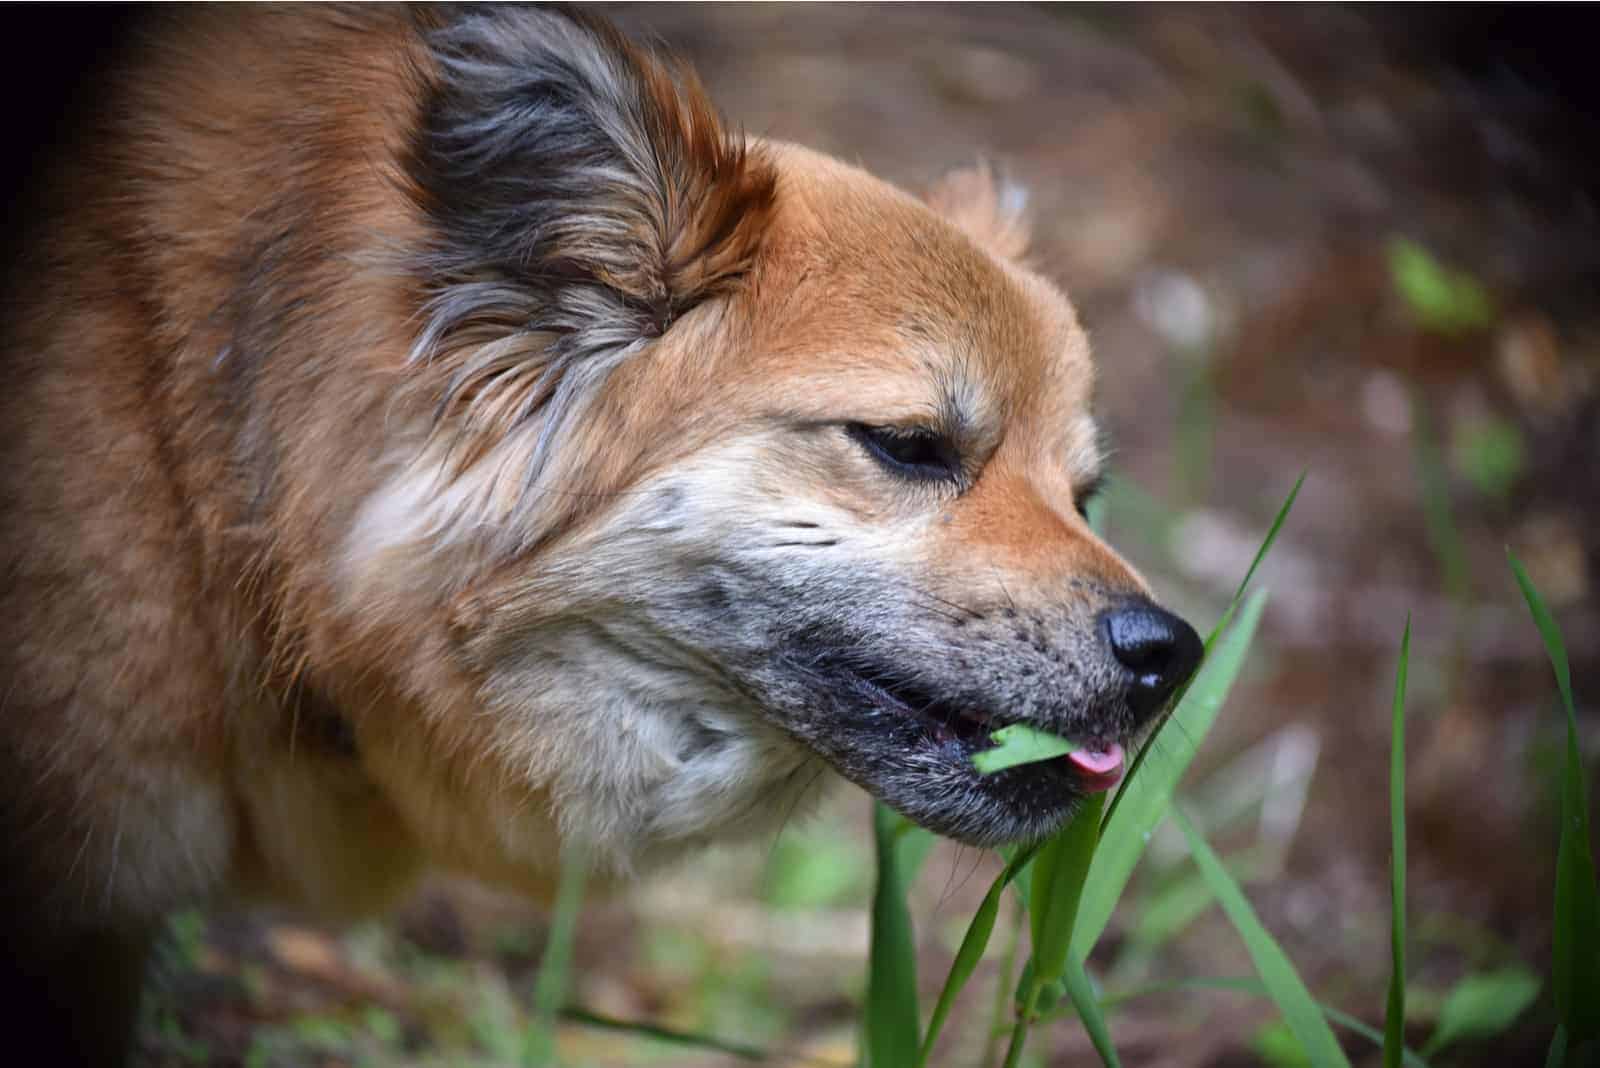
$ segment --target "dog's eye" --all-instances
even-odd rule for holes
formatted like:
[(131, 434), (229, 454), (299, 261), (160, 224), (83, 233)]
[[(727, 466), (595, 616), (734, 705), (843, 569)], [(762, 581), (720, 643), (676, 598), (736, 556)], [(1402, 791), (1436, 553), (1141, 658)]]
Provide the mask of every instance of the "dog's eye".
[(1091, 505), (1101, 494), (1105, 487), (1105, 475), (1096, 475), (1091, 482), (1074, 491), (1074, 503), (1077, 511), (1087, 522), (1089, 518), (1089, 509)]
[(947, 437), (927, 428), (908, 428), (849, 424), (849, 433), (874, 459), (894, 473), (903, 477), (924, 480), (954, 480), (959, 476), (961, 468), (959, 455), (954, 445)]

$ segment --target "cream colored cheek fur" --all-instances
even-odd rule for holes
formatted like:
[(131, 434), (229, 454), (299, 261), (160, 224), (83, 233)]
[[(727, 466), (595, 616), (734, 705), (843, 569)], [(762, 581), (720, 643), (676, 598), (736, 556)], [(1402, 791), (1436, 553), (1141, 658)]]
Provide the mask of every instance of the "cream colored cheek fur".
[[(798, 585), (806, 570), (847, 567), (850, 552), (903, 550), (904, 540), (865, 530), (840, 509), (798, 496), (792, 478), (758, 478), (760, 441), (726, 443), (628, 493), (626, 503), (554, 554), (539, 559), (526, 582), (561, 589), (575, 600), (608, 607), (533, 619), (525, 629), (503, 619), (498, 625), (519, 635), (497, 651), (479, 700), (499, 736), (485, 771), (547, 794), (563, 839), (582, 841), (614, 870), (648, 865), (706, 841), (745, 838), (771, 831), (833, 780), (820, 761), (789, 739), (700, 665), (706, 650), (688, 650), (628, 603), (671, 608), (698, 588), (707, 558), (762, 568), (780, 585)], [(424, 608), (413, 599), (441, 596), (443, 561), (500, 535), (496, 487), (469, 476), (442, 483), (437, 464), (415, 463), (400, 469), (364, 503), (346, 541), (341, 585), (352, 611), (404, 611)], [(537, 868), (552, 863), (547, 823), (501, 795), (488, 801), (495, 827), (486, 829), (503, 861)], [(825, 560), (776, 547), (794, 538), (796, 520), (817, 525), (806, 533), (818, 540), (838, 540), (844, 551)], [(425, 754), (418, 754), (414, 772), (426, 774)]]

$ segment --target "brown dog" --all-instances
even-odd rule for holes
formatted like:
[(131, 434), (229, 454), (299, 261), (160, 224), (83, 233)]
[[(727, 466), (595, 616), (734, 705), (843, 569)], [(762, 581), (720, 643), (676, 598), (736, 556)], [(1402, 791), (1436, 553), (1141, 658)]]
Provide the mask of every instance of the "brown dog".
[[(146, 938), (164, 912), (185, 903), (256, 894), (341, 913), (381, 906), (425, 863), (537, 888), (566, 840), (618, 870), (774, 825), (832, 768), (934, 830), (982, 845), (1043, 834), (1116, 771), (1125, 744), (1197, 658), (1198, 643), (1077, 515), (1099, 475), (1087, 343), (1062, 295), (1018, 261), (1026, 242), (1008, 193), (979, 172), (955, 177), (923, 203), (822, 155), (729, 132), (694, 80), (590, 21), (528, 9), (470, 8), (456, 12), (309, 8), (164, 14), (121, 67), (107, 110), (58, 174), (6, 296), (0, 429), (0, 809), (9, 967), (31, 985), (30, 1020), (68, 1055), (108, 1060), (122, 1044)], [(1083, 745), (1072, 757), (980, 778), (968, 759), (1005, 722), (1031, 722)]]

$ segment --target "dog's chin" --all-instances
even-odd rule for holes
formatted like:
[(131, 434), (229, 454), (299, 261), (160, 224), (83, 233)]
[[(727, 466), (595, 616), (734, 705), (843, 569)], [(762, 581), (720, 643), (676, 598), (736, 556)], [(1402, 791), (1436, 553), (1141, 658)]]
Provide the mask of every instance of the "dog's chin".
[[(1074, 737), (1087, 751), (1116, 755), (1097, 764), (1075, 754), (1024, 764), (989, 774), (979, 772), (972, 757), (994, 746), (992, 732), (1019, 720), (997, 710), (939, 698), (910, 684), (880, 681), (852, 666), (830, 663), (810, 673), (811, 701), (803, 714), (789, 718), (789, 729), (848, 778), (923, 827), (967, 844), (986, 847), (1036, 840), (1057, 831), (1087, 795), (1109, 789), (1119, 778), (1124, 745), (1131, 740), (1123, 731), (1094, 732), (1092, 737)], [(1089, 715), (1073, 718), (1114, 723), (1122, 717)]]

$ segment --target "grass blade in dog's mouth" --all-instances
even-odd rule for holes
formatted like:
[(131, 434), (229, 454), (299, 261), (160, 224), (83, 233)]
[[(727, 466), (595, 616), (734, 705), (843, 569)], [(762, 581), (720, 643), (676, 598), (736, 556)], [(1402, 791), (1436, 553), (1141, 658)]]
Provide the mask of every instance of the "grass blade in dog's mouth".
[(1124, 753), (1121, 744), (1111, 743), (1103, 748), (1081, 746), (1068, 740), (1023, 724), (1014, 724), (991, 733), (990, 737), (996, 743), (995, 747), (972, 755), (972, 763), (981, 774), (987, 775), (1021, 765), (1066, 757), (1078, 771), (1082, 788), (1096, 792), (1111, 789), (1119, 780), (1123, 769)]

